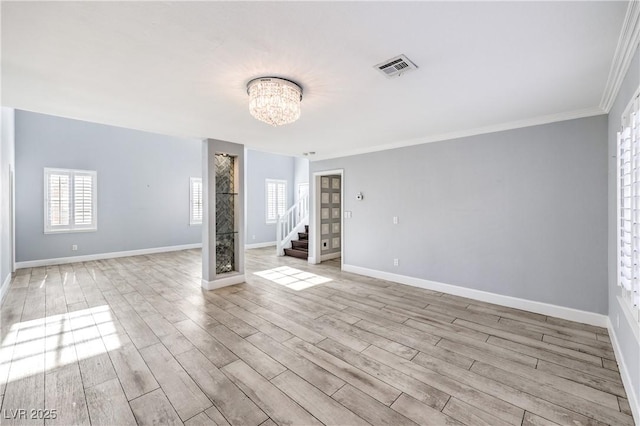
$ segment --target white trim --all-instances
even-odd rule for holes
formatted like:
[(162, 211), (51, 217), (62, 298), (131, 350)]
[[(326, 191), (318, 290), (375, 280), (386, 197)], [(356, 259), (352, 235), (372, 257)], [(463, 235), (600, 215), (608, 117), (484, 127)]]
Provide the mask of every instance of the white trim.
[(16, 265), (16, 269), (64, 264), (100, 260), (114, 258), (134, 256), (185, 250), (200, 248), (202, 247), (202, 243), (196, 243), (194, 244), (178, 245), (125, 251), (105, 253), (68, 257), (36, 260), (17, 262)]
[(269, 241), (271, 242), (266, 242), (250, 244), (245, 244), (245, 249), (254, 249), (268, 247), (276, 246), (277, 242), (275, 241)]
[[(637, 128), (638, 100), (640, 93), (640, 86), (636, 91), (623, 112), (621, 119), (621, 130), (617, 133), (616, 150), (616, 183), (617, 235), (617, 285), (621, 288), (622, 300), (625, 307), (625, 315), (631, 315), (633, 327), (637, 337), (637, 329), (639, 322), (640, 311), (635, 301), (635, 294), (638, 290), (638, 278), (634, 273), (634, 266), (628, 267), (622, 265), (636, 265), (638, 260), (637, 246), (639, 237), (637, 228), (633, 221), (634, 217), (640, 209), (637, 200), (638, 190), (637, 163), (638, 153)], [(629, 155), (629, 165), (628, 178), (623, 178), (626, 174), (624, 158)], [(631, 210), (631, 216), (627, 219), (622, 212), (623, 206)], [(623, 243), (631, 246), (631, 250), (622, 250)], [(622, 192), (630, 194), (623, 203)]]
[[(203, 203), (203, 183), (201, 177), (190, 177), (189, 186), (189, 226), (195, 226), (202, 225), (204, 208)], [(199, 221), (194, 219), (194, 183), (200, 183), (200, 190), (201, 212), (201, 217)]]
[(639, 396), (635, 389), (627, 367), (615, 330), (610, 318), (607, 318), (607, 326), (611, 343), (613, 348), (619, 371), (627, 397), (633, 416), (636, 421), (636, 424), (640, 424), (640, 401)]
[(608, 78), (600, 104), (603, 111), (609, 113), (617, 96), (629, 68), (634, 55), (640, 41), (640, 2), (636, 1), (630, 1), (628, 5), (623, 25), (618, 39), (618, 43), (616, 49), (612, 62)]
[(634, 93), (624, 110), (621, 116), (621, 125), (620, 129), (623, 130), (625, 126), (630, 126), (630, 116), (634, 107), (634, 103), (639, 96), (640, 98), (640, 85)]
[[(44, 200), (44, 234), (87, 232), (93, 232), (97, 231), (97, 217), (98, 213), (97, 204), (97, 171), (90, 170), (54, 168), (45, 167), (43, 175), (44, 177), (44, 186), (43, 190)], [(49, 221), (49, 195), (50, 184), (49, 180), (52, 174), (64, 175), (68, 176), (69, 199), (68, 203), (69, 213), (69, 225), (52, 225)], [(75, 222), (75, 210), (76, 206), (75, 189), (77, 176), (89, 176), (91, 179), (91, 223), (88, 225), (77, 225)]]
[(9, 289), (12, 275), (10, 272), (2, 284), (0, 288), (0, 306)]
[(95, 229), (85, 229), (79, 228), (81, 229), (60, 229), (48, 230), (44, 231), (44, 234), (49, 235), (57, 234), (74, 233), (85, 233), (96, 232), (99, 230)]
[(571, 111), (526, 119), (476, 128), (446, 133), (374, 146), (344, 151), (335, 151), (327, 154), (319, 153), (309, 160), (314, 162), (323, 160), (370, 153), (424, 144), (468, 137), (540, 125), (607, 114), (599, 107), (593, 107), (580, 110)]
[(448, 284), (371, 269), (352, 265), (344, 264), (342, 270), (348, 272), (426, 289), (437, 291), (481, 301), (541, 314), (601, 327), (607, 327), (608, 319), (606, 315), (555, 305), (509, 296)]
[(630, 306), (629, 300), (619, 295), (615, 297), (622, 311), (627, 322), (633, 333), (635, 338), (640, 346), (640, 323), (637, 318), (633, 311), (634, 307)]
[[(269, 225), (270, 224), (276, 224), (281, 214), (278, 209), (279, 205), (278, 191), (278, 186), (282, 184), (284, 187), (284, 196), (283, 205), (286, 212), (287, 208), (287, 191), (288, 180), (267, 178), (265, 180), (265, 223)], [(269, 218), (269, 184), (273, 184), (276, 186), (275, 191), (275, 203), (274, 207), (276, 216), (273, 220)]]
[(201, 280), (201, 285), (203, 289), (208, 290), (213, 290), (224, 287), (237, 284), (244, 283), (245, 281), (245, 274), (234, 274), (234, 275), (217, 279), (211, 281)]
[[(10, 204), (9, 217), (9, 228), (10, 244), (11, 248), (10, 252), (11, 260), (10, 264), (11, 266), (11, 273), (15, 272), (16, 268), (15, 231), (15, 169), (13, 163), (9, 165), (10, 196), (9, 200)], [(0, 304), (1, 302), (1, 296), (0, 298)], [(14, 162), (14, 159), (11, 160)]]

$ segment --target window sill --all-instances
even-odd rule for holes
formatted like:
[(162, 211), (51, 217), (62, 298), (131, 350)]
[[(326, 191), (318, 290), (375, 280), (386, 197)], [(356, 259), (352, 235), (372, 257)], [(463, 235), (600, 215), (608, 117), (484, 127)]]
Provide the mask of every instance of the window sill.
[(91, 229), (70, 229), (50, 230), (46, 230), (45, 229), (44, 234), (55, 234), (76, 233), (80, 233), (97, 232), (97, 228), (93, 228)]

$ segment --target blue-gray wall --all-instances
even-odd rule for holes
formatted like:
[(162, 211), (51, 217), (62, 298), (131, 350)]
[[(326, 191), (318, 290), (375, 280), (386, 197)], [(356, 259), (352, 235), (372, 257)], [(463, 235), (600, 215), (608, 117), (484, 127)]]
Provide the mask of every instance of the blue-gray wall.
[[(201, 140), (179, 138), (16, 110), (15, 145), (16, 167), (16, 257), (17, 262), (201, 243), (201, 226), (189, 226), (189, 177), (201, 177)], [(43, 233), (43, 171), (44, 167), (97, 170), (98, 232), (51, 234)], [(79, 245), (77, 251), (70, 250), (73, 244)]]
[(294, 194), (294, 201), (298, 201), (298, 186), (305, 183), (309, 185), (309, 161), (307, 158), (299, 157), (294, 157), (294, 189), (293, 187)]
[[(607, 310), (607, 116), (599, 116), (519, 129), (311, 163), (310, 172), (344, 169), (344, 211), (352, 211), (352, 219), (344, 219), (343, 260), (345, 264), (604, 314)], [(357, 192), (363, 192), (364, 201), (356, 201)], [(399, 216), (399, 225), (393, 225), (393, 216)], [(393, 267), (393, 258), (399, 258), (399, 266)]]
[[(14, 110), (9, 108), (2, 107), (1, 119), (0, 164), (0, 286), (6, 282), (10, 276), (12, 267), (12, 257), (11, 259), (12, 248), (11, 237), (10, 204), (10, 171), (14, 164)], [(4, 294), (8, 287), (0, 287), (0, 296)]]
[[(628, 319), (618, 298), (621, 293), (620, 289), (617, 285), (617, 267), (616, 214), (617, 193), (616, 168), (616, 147), (617, 143), (616, 134), (620, 130), (622, 114), (640, 84), (640, 49), (636, 48), (636, 52), (617, 97), (609, 114), (608, 139), (608, 163), (609, 177), (608, 181), (609, 195), (608, 205), (609, 209), (608, 234), (609, 260), (608, 299), (609, 317), (614, 329), (622, 355), (623, 361), (629, 374), (635, 396), (635, 405), (640, 409), (640, 341), (638, 334), (634, 334), (631, 327), (635, 327), (636, 333), (640, 333), (638, 329), (638, 324), (632, 325)], [(629, 395), (632, 406), (634, 396)], [(627, 388), (627, 394), (631, 393)], [(640, 419), (636, 418), (637, 423)]]
[(294, 157), (287, 156), (246, 149), (246, 215), (246, 245), (275, 242), (276, 238), (276, 224), (266, 224), (266, 204), (265, 183), (266, 179), (275, 179), (287, 181), (287, 204), (289, 208), (293, 203), (295, 162)]

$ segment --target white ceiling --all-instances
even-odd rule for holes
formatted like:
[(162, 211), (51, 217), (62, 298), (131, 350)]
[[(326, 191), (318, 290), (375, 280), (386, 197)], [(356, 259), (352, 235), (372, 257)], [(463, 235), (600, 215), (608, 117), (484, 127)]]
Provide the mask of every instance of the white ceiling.
[[(264, 150), (295, 155), (314, 150), (320, 158), (446, 138), (452, 135), (602, 113), (599, 107), (627, 7), (627, 2), (275, 2), (2, 2), (2, 102), (4, 106), (173, 135), (227, 140)], [(299, 82), (303, 88), (302, 116), (297, 123), (275, 129), (250, 117), (245, 83), (258, 76), (280, 76)], [(421, 68), (396, 79), (386, 79), (372, 66), (403, 52)]]

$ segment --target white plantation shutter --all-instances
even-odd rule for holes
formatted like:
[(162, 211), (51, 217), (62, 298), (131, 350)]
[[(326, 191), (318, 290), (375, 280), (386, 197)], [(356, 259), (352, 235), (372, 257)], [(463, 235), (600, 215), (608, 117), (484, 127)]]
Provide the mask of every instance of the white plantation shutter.
[(286, 199), (286, 181), (280, 180), (266, 179), (266, 223), (275, 223), (279, 216), (283, 215), (287, 210)]
[(47, 184), (49, 195), (48, 200), (47, 213), (48, 221), (51, 227), (66, 226), (70, 226), (70, 177), (68, 174), (58, 173), (50, 174)]
[(278, 216), (279, 216), (283, 215), (286, 211), (286, 184), (284, 183), (279, 183), (277, 186), (277, 212)]
[(639, 99), (635, 97), (623, 118), (623, 126), (622, 131), (618, 133), (617, 155), (618, 201), (618, 283), (622, 288), (622, 297), (631, 309), (637, 321), (639, 317), (640, 295), (640, 122)]
[(84, 231), (97, 229), (96, 210), (96, 172), (90, 171), (45, 168), (44, 174), (45, 182), (45, 202), (44, 223), (45, 233), (65, 231)]
[(275, 222), (277, 218), (276, 215), (276, 187), (277, 189), (276, 183), (272, 182), (267, 182), (266, 187), (266, 200), (267, 205), (266, 210), (266, 222)]
[(91, 175), (85, 174), (80, 174), (76, 173), (74, 176), (74, 225), (83, 226), (91, 225), (93, 221), (93, 180)]
[(202, 178), (190, 178), (190, 224), (193, 225), (197, 224), (201, 224), (203, 219), (203, 199)]

